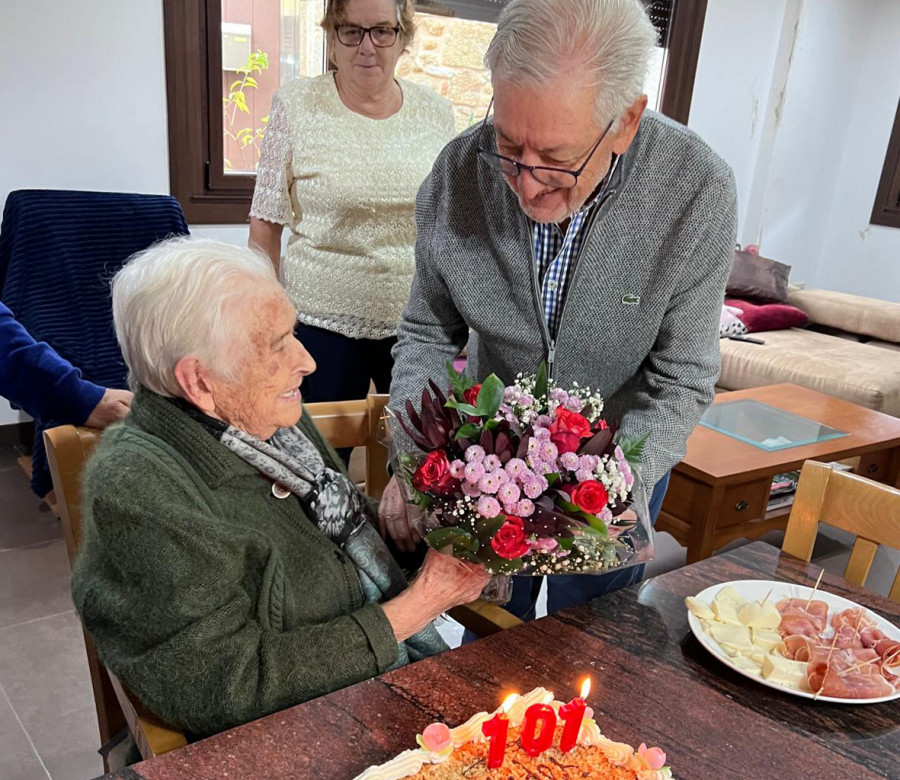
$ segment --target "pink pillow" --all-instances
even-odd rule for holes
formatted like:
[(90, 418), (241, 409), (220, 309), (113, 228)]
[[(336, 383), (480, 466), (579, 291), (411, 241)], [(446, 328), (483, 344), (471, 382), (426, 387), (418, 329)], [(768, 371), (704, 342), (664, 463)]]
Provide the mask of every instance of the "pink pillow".
[(739, 309), (742, 313), (737, 316), (746, 326), (749, 332), (758, 332), (788, 329), (794, 327), (803, 327), (808, 321), (808, 317), (804, 311), (791, 305), (778, 303), (754, 304), (744, 300), (729, 298), (725, 298), (725, 305)]

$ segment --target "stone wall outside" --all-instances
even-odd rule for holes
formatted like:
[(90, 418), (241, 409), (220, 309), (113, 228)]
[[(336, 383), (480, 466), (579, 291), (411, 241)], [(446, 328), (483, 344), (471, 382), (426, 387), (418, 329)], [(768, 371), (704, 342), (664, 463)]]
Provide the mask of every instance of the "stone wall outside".
[(402, 56), (396, 68), (396, 76), (426, 86), (453, 102), (457, 133), (481, 120), (487, 110), (492, 94), (489, 73), (483, 68), (483, 57), (495, 29), (495, 24), (421, 13), (416, 13), (417, 26), (415, 39), (408, 53)]

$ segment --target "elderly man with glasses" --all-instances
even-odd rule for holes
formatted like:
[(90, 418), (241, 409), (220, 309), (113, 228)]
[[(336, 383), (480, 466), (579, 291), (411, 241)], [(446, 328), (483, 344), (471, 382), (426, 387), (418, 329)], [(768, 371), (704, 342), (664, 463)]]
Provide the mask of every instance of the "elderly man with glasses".
[[(656, 33), (638, 0), (513, 0), (505, 7), (485, 58), (494, 88), (493, 114), (446, 146), (417, 196), (416, 270), (411, 295), (398, 331), (390, 404), (396, 408), (417, 397), (429, 377), (443, 383), (444, 365), (468, 343), (468, 372), (479, 380), (493, 371), (508, 384), (520, 372), (532, 372), (543, 359), (559, 385), (585, 384), (602, 393), (624, 437), (649, 434), (642, 459), (653, 519), (659, 512), (672, 466), (683, 456), (687, 438), (712, 399), (719, 368), (717, 325), (735, 237), (736, 192), (732, 171), (694, 132), (647, 109), (643, 84)], [(600, 576), (551, 576), (547, 605), (551, 612), (638, 580), (642, 566)], [(511, 610), (532, 617), (536, 583), (524, 577), (516, 586)], [(399, 518), (401, 509), (386, 517), (388, 528), (401, 545), (414, 541)]]

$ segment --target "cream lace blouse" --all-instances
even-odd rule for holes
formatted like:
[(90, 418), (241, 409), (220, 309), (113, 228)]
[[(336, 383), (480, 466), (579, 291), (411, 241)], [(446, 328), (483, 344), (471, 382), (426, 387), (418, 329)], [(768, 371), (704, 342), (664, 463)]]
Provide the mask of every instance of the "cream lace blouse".
[(454, 121), (451, 103), (423, 86), (400, 80), (404, 100), (399, 111), (387, 119), (373, 120), (351, 111), (342, 103), (331, 73), (299, 80), (282, 87), (275, 95), (262, 149), (250, 216), (290, 227), (287, 253), (282, 263), (283, 280), (301, 321), (355, 338), (381, 339), (394, 335), (408, 296), (413, 274), (415, 233), (414, 208), (415, 195), (441, 149), (454, 136)]

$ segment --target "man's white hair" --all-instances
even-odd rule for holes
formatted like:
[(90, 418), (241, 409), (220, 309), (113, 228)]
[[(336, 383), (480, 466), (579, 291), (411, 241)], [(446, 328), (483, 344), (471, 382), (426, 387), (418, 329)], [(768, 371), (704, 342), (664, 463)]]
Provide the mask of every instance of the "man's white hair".
[(587, 83), (597, 88), (596, 111), (598, 124), (602, 126), (615, 119), (643, 93), (650, 54), (656, 43), (656, 32), (639, 0), (511, 0), (500, 15), (496, 32), (483, 59), (493, 76), (523, 86), (540, 86), (548, 83), (564, 70), (576, 67)]
[(271, 263), (264, 255), (250, 249), (210, 240), (183, 237), (164, 240), (131, 257), (112, 280), (112, 304), (116, 335), (129, 370), (129, 385), (134, 389), (141, 385), (163, 396), (181, 397), (183, 393), (175, 377), (176, 363), (186, 356), (197, 356), (215, 375), (234, 381), (236, 365), (249, 346), (246, 317), (239, 316), (236, 304), (240, 299), (255, 300), (261, 294), (282, 290)]

